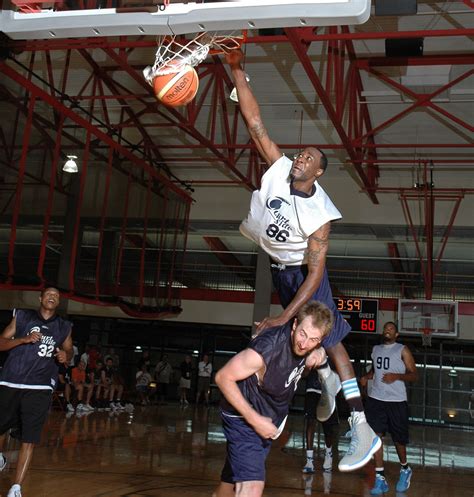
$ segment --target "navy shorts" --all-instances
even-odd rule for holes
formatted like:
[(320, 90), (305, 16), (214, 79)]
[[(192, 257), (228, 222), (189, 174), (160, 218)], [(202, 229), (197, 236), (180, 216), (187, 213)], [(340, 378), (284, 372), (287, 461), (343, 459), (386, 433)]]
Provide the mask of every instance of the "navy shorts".
[(47, 416), (51, 402), (51, 390), (18, 389), (7, 387), (2, 385), (0, 388), (0, 435), (5, 433), (7, 430), (12, 429), (12, 435), (25, 443), (32, 443), (37, 444), (40, 442), (42, 429)]
[[(334, 315), (334, 325), (330, 333), (326, 336), (322, 342), (322, 346), (326, 349), (333, 347), (344, 339), (351, 329), (349, 325), (338, 310), (334, 301), (331, 290), (326, 269), (325, 268), (319, 287), (311, 298), (325, 304), (330, 308)], [(286, 308), (290, 303), (303, 283), (308, 273), (307, 264), (300, 266), (288, 266), (284, 269), (279, 269), (275, 267), (271, 266), (272, 277), (274, 286), (279, 295), (282, 306)]]
[(377, 434), (381, 434), (390, 433), (393, 442), (406, 446), (409, 442), (409, 411), (407, 402), (395, 402), (383, 401), (368, 397), (365, 404), (365, 411), (368, 423)]
[(265, 462), (271, 447), (271, 440), (261, 438), (249, 424), (241, 417), (229, 414), (222, 410), (221, 414), (224, 432), (227, 442), (227, 456), (224, 467), (221, 474), (221, 481), (228, 483), (242, 482), (247, 481), (265, 481)]

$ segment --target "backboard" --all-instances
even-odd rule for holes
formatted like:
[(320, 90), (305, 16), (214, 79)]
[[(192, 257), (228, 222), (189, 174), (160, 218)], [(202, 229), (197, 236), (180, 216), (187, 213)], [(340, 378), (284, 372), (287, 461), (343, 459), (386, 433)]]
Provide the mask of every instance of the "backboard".
[(458, 337), (458, 303), (454, 301), (411, 300), (404, 299), (400, 299), (398, 306), (398, 326), (400, 334), (418, 335), (429, 332), (434, 337)]
[[(0, 30), (13, 39), (41, 39), (78, 38), (104, 36), (137, 35), (177, 35), (207, 31), (222, 31), (250, 29), (362, 24), (370, 17), (371, 0), (299, 0), (295, 1), (283, 0), (223, 0), (205, 3), (194, 1), (173, 2), (164, 7), (163, 2), (158, 5), (128, 8), (105, 8), (74, 10), (55, 10), (55, 8), (45, 8), (33, 13), (26, 13), (13, 10), (4, 10), (0, 12)], [(44, 4), (45, 0), (37, 0), (35, 4)]]

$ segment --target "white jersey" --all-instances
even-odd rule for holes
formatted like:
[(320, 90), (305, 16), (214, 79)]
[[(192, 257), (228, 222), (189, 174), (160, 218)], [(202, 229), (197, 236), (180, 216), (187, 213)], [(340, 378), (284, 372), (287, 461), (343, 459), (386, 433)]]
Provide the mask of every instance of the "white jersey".
[(403, 345), (399, 343), (385, 345), (377, 345), (373, 347), (372, 354), (373, 368), (374, 374), (373, 381), (369, 396), (381, 401), (394, 402), (402, 402), (407, 400), (406, 386), (404, 380), (398, 380), (389, 384), (382, 382), (383, 375), (386, 373), (406, 374), (406, 366), (402, 358)]
[(316, 181), (314, 191), (309, 197), (303, 194), (291, 193), (291, 181), (289, 175), (293, 162), (283, 155), (266, 172), (262, 178), (261, 189), (253, 192), (248, 217), (240, 224), (240, 230), (243, 235), (258, 244), (277, 263), (288, 265), (299, 265), (307, 263), (307, 249), (309, 236), (326, 223), (333, 220), (340, 219), (341, 215), (321, 186)]

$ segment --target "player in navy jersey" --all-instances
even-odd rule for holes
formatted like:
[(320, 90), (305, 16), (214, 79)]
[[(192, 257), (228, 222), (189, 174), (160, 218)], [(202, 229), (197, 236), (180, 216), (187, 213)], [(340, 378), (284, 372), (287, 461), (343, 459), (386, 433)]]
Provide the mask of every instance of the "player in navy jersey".
[(307, 147), (291, 161), (283, 155), (280, 149), (269, 137), (262, 121), (258, 104), (251, 90), (241, 64), (244, 54), (239, 50), (233, 50), (225, 55), (230, 66), (241, 110), (251, 136), (260, 154), (270, 167), (263, 176), (260, 189), (253, 192), (248, 216), (240, 226), (241, 233), (261, 247), (269, 255), (274, 286), (277, 290), (284, 310), (279, 316), (264, 318), (257, 326), (257, 333), (269, 327), (280, 326), (292, 319), (303, 305), (311, 299), (323, 302), (334, 312), (334, 327), (322, 344), (337, 369), (337, 376), (325, 362), (318, 370), (322, 386), (322, 396), (317, 408), (318, 421), (325, 422), (335, 410), (337, 393), (341, 388), (352, 412), (352, 439), (348, 451), (339, 463), (340, 471), (352, 471), (365, 465), (381, 445), (381, 440), (370, 427), (366, 420), (362, 401), (354, 370), (342, 341), (349, 332), (350, 327), (335, 306), (325, 266), (331, 221), (340, 219), (341, 215), (317, 181), (325, 172), (328, 160), (322, 151), (314, 147)]
[(227, 441), (227, 457), (221, 476), (221, 482), (215, 493), (215, 497), (230, 497), (236, 495), (244, 495), (248, 497), (261, 497), (265, 482), (265, 461), (271, 446), (271, 440), (277, 438), (283, 430), (289, 410), (289, 405), (296, 391), (298, 383), (305, 368), (311, 369), (326, 360), (325, 350), (319, 345), (330, 330), (333, 323), (333, 316), (328, 307), (319, 302), (311, 301), (302, 307), (294, 321), (265, 331), (252, 340), (247, 348), (235, 356), (222, 368), (216, 374), (215, 381), (224, 396), (222, 407), (222, 418), (224, 431)]
[[(58, 364), (67, 365), (73, 354), (73, 345), (71, 335), (71, 323), (56, 315), (56, 310), (60, 301), (60, 293), (56, 288), (48, 287), (41, 292), (39, 310), (15, 310), (13, 319), (0, 336), (0, 351), (8, 351), (8, 356), (0, 376), (0, 449), (3, 444), (5, 431), (11, 429), (11, 435), (19, 439), (21, 443), (14, 482), (6, 497), (21, 497), (21, 486), (32, 458), (34, 446), (40, 442), (41, 432), (49, 410), (52, 392), (56, 388), (58, 373)], [(6, 465), (6, 459), (0, 451), (0, 472)]]

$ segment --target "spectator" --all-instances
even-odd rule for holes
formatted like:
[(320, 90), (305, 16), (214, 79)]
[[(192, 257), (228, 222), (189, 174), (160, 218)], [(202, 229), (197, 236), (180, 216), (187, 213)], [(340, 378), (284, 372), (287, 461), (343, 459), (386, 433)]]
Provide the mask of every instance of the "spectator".
[(183, 407), (189, 404), (187, 397), (187, 395), (191, 387), (192, 360), (191, 355), (186, 355), (184, 361), (180, 364), (181, 376), (179, 385), (180, 391), (180, 403)]
[(56, 390), (59, 394), (63, 396), (66, 401), (66, 410), (69, 412), (74, 412), (74, 408), (71, 403), (71, 397), (70, 374), (71, 369), (62, 364), (60, 364), (58, 368), (58, 381), (57, 385)]
[(158, 390), (160, 402), (163, 402), (167, 400), (168, 392), (168, 387), (171, 379), (172, 367), (168, 360), (168, 355), (164, 354), (159, 362), (156, 367), (155, 372), (155, 379), (158, 384)]
[[(117, 370), (113, 366), (113, 361), (110, 357), (106, 361), (105, 366), (101, 372), (101, 383), (108, 389), (109, 393), (109, 406), (105, 409), (117, 409), (121, 410), (125, 408), (121, 403), (121, 397), (123, 393), (123, 382)], [(116, 399), (114, 403), (115, 394), (116, 395)], [(105, 399), (105, 393), (104, 396)]]
[[(72, 384), (77, 394), (78, 403), (77, 407), (77, 411), (94, 411), (90, 404), (94, 388), (93, 382), (91, 380), (90, 371), (84, 362), (80, 361), (78, 366), (72, 369), (71, 376)], [(83, 404), (84, 390), (86, 390), (86, 402), (87, 403)]]
[(109, 350), (107, 354), (105, 354), (104, 359), (104, 361), (107, 361), (107, 359), (111, 358), (113, 362), (113, 366), (118, 369), (120, 365), (120, 359), (118, 354), (116, 353), (114, 348), (109, 348)]
[(152, 378), (148, 371), (147, 365), (142, 365), (141, 369), (136, 373), (136, 389), (139, 395), (141, 403), (144, 406), (150, 404), (149, 395), (150, 385)]
[(202, 396), (204, 397), (205, 406), (209, 406), (210, 381), (212, 373), (212, 364), (209, 359), (209, 355), (204, 353), (202, 360), (198, 364), (198, 379), (197, 396), (196, 403), (198, 404)]

